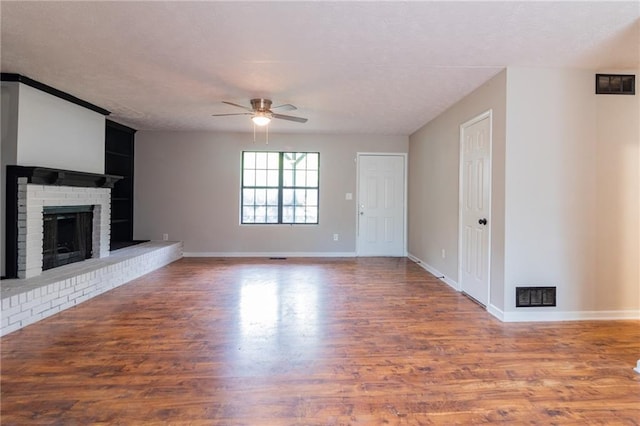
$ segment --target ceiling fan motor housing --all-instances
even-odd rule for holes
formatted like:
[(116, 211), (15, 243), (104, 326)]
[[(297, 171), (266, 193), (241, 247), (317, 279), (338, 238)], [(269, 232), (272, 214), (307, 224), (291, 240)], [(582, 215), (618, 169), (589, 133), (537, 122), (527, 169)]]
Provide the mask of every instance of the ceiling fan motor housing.
[(266, 112), (270, 110), (272, 103), (272, 101), (268, 99), (256, 98), (250, 101), (252, 108), (256, 111), (262, 112)]

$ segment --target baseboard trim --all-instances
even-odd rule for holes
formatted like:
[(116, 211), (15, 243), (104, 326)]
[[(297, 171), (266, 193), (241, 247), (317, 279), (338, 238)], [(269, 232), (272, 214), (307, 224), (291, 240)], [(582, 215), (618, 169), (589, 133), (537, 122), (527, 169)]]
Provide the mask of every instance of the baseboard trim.
[(184, 252), (182, 257), (204, 257), (237, 258), (245, 257), (258, 258), (282, 257), (301, 258), (305, 257), (314, 258), (329, 258), (352, 257), (356, 257), (356, 252)]
[(424, 262), (421, 259), (409, 253), (407, 255), (408, 258), (433, 275), (457, 291), (460, 291), (459, 287), (457, 282), (448, 277), (430, 265)]
[(545, 311), (536, 309), (535, 311), (521, 312), (502, 312), (502, 321), (507, 322), (543, 322), (566, 321), (603, 320), (640, 320), (640, 311), (634, 310), (625, 310), (615, 311), (611, 310), (601, 311)]
[(505, 322), (504, 316), (504, 312), (493, 304), (489, 303), (489, 304), (486, 309), (493, 316), (502, 322)]

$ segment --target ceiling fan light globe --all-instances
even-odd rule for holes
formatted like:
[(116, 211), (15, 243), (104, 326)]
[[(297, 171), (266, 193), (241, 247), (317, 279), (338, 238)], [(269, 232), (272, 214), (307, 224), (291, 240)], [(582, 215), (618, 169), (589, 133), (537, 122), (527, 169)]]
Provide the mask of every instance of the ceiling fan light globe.
[(268, 125), (271, 120), (271, 118), (265, 115), (256, 115), (252, 117), (252, 120), (256, 126), (263, 126)]

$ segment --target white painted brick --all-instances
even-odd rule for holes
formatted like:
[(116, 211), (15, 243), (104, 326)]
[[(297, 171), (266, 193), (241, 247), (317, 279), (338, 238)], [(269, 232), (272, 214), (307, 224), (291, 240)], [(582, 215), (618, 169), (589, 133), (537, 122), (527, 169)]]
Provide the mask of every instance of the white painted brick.
[(40, 191), (44, 190), (44, 185), (30, 183), (26, 185), (27, 190), (30, 191)]
[(15, 296), (11, 296), (10, 301), (10, 307), (19, 306), (19, 296), (17, 295), (13, 295)]
[(15, 331), (16, 331), (22, 327), (21, 323), (18, 322), (14, 324), (10, 324), (2, 327), (2, 334), (0, 335), (4, 336)]
[(44, 204), (44, 200), (40, 197), (36, 197), (31, 194), (32, 193), (27, 193), (27, 199), (26, 197), (28, 207), (27, 208), (27, 212), (31, 211), (40, 210), (41, 210), (41, 208)]
[(42, 312), (42, 318), (45, 318), (60, 312), (60, 308), (57, 304), (56, 306), (52, 306), (51, 308), (47, 310)]
[(45, 288), (42, 288), (42, 294), (39, 300), (43, 303), (45, 302), (49, 302), (57, 298), (58, 296), (57, 294), (53, 293), (47, 293)]
[(42, 234), (43, 233), (39, 232), (33, 235), (29, 235), (27, 239), (26, 240), (27, 244), (29, 244), (33, 242), (41, 244), (42, 238)]
[(58, 294), (61, 296), (69, 296), (75, 292), (75, 291), (74, 287), (70, 286), (68, 287), (66, 287), (60, 290)]
[(7, 319), (13, 315), (23, 311), (23, 309), (22, 305), (18, 305), (5, 309), (3, 309), (2, 314), (2, 319), (7, 318)]
[(64, 311), (65, 310), (75, 306), (76, 304), (75, 300), (71, 300), (67, 302), (60, 305), (59, 306), (60, 311)]
[(83, 282), (85, 283), (79, 283), (74, 286), (74, 288), (76, 292), (81, 292), (82, 294), (83, 290), (84, 290), (89, 287), (90, 284), (87, 282)]
[(42, 313), (37, 313), (39, 314), (34, 314), (31, 316), (21, 321), (22, 325), (22, 327), (25, 327), (38, 321), (42, 319), (43, 318)]
[(67, 296), (64, 296), (51, 300), (51, 306), (60, 306), (67, 303), (68, 302), (68, 298)]
[(73, 301), (77, 304), (76, 300), (83, 295), (82, 290), (77, 290), (79, 291), (75, 291), (67, 296), (69, 301)]
[(29, 311), (35, 307), (39, 306), (43, 302), (41, 300), (37, 299), (35, 300), (31, 300), (21, 304), (19, 307), (21, 312), (22, 311)]
[(1, 307), (3, 312), (11, 306), (10, 303), (10, 298), (4, 298), (3, 300), (2, 298)]
[(51, 308), (51, 302), (49, 301), (33, 307), (31, 311), (33, 315), (36, 315), (47, 310), (47, 309)]
[(76, 304), (79, 304), (85, 301), (90, 299), (92, 297), (88, 295), (84, 295), (77, 297), (75, 300)]
[(32, 312), (30, 311), (22, 311), (10, 316), (9, 317), (9, 325), (14, 324), (28, 318), (32, 316)]

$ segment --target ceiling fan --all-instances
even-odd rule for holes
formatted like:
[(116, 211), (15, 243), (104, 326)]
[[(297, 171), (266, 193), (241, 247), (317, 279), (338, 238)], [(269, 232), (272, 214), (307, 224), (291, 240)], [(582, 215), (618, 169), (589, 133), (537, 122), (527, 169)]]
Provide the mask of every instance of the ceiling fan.
[(250, 100), (251, 107), (248, 107), (231, 102), (223, 101), (223, 103), (243, 109), (249, 112), (220, 114), (213, 114), (213, 116), (251, 115), (254, 123), (259, 126), (265, 126), (273, 119), (280, 119), (302, 123), (306, 123), (309, 119), (294, 116), (286, 115), (274, 112), (273, 110), (286, 111), (290, 111), (298, 109), (293, 105), (289, 104), (285, 104), (274, 107), (271, 107), (272, 103), (270, 99), (256, 98)]

